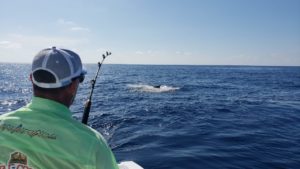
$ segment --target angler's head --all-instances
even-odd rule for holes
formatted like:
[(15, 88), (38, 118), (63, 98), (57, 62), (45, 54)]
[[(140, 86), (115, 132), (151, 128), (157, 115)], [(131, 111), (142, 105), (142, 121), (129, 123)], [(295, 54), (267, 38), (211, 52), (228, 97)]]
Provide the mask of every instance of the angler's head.
[(78, 54), (70, 50), (53, 47), (41, 50), (34, 58), (32, 64), (32, 71), (30, 75), (30, 78), (33, 84), (34, 94), (35, 96), (42, 97), (54, 100), (62, 103), (69, 107), (71, 105), (76, 94), (77, 88), (80, 82), (82, 82), (86, 73), (85, 69), (83, 68), (81, 60)]

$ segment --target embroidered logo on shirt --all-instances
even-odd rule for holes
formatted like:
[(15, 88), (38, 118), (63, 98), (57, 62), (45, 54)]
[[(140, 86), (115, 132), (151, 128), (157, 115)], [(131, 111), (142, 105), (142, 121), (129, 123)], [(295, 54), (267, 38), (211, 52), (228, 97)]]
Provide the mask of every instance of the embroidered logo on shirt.
[(50, 139), (54, 140), (56, 139), (56, 135), (55, 134), (51, 134), (45, 131), (41, 130), (33, 130), (25, 128), (22, 124), (17, 125), (5, 124), (6, 123), (2, 124), (0, 122), (0, 131), (7, 131), (11, 133), (14, 133), (25, 134), (31, 137), (37, 136), (38, 137), (46, 139)]
[(27, 163), (27, 156), (24, 154), (20, 152), (13, 152), (12, 154), (11, 152), (10, 158), (7, 165), (1, 164), (0, 165), (0, 169), (33, 169), (33, 168), (28, 166)]

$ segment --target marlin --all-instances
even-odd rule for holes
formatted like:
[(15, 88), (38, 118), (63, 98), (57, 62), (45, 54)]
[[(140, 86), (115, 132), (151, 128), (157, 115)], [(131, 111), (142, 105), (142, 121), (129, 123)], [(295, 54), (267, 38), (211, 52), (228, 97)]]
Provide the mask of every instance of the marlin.
[(161, 88), (161, 85), (154, 85), (156, 86), (152, 86), (155, 88)]

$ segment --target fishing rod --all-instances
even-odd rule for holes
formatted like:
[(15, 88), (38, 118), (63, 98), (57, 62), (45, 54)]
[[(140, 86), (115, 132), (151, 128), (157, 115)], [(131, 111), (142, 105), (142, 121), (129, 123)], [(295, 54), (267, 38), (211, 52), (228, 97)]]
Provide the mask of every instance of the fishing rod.
[(98, 62), (98, 69), (96, 74), (93, 80), (91, 80), (91, 89), (87, 102), (85, 104), (84, 111), (82, 119), (82, 123), (85, 124), (87, 124), (89, 116), (91, 106), (92, 102), (92, 97), (94, 89), (98, 75), (100, 71), (100, 69), (102, 65), (102, 64), (107, 56), (111, 55), (111, 52), (106, 52), (106, 53), (102, 55), (102, 61), (100, 62)]

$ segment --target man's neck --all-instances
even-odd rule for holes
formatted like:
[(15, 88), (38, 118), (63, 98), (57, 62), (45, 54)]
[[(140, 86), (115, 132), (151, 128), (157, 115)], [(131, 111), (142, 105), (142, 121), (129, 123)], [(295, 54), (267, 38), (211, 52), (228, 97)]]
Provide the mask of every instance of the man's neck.
[(69, 99), (66, 98), (68, 97), (60, 97), (49, 95), (38, 93), (34, 93), (34, 96), (43, 98), (55, 101), (64, 105), (69, 108), (71, 104), (70, 103)]

